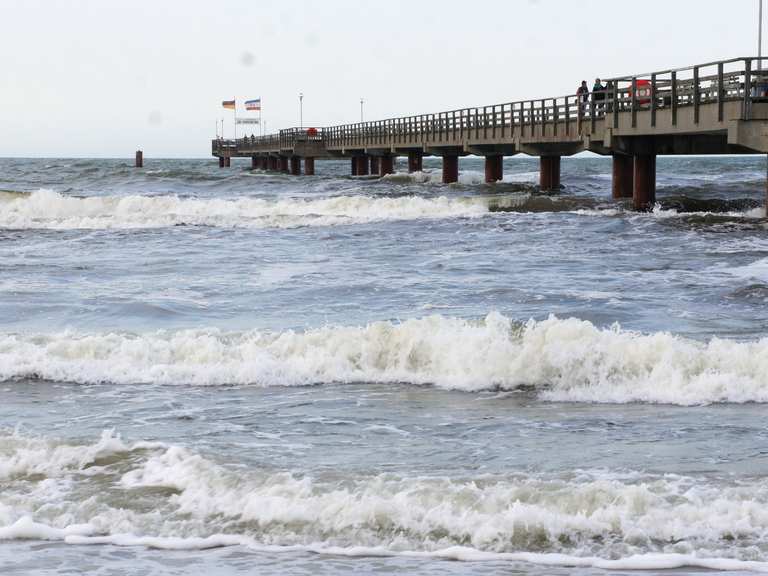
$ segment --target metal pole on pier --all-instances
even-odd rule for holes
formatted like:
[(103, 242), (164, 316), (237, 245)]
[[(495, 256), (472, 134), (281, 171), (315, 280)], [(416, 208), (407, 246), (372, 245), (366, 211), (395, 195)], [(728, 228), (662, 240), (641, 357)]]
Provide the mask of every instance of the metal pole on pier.
[(360, 100), (360, 120), (362, 124), (364, 121), (364, 116), (363, 112), (364, 100), (362, 97)]
[(758, 69), (761, 70), (762, 68), (762, 38), (763, 16), (763, 0), (759, 0), (759, 6), (758, 29)]
[(304, 98), (303, 92), (299, 92), (300, 112), (300, 128), (303, 129), (303, 96)]

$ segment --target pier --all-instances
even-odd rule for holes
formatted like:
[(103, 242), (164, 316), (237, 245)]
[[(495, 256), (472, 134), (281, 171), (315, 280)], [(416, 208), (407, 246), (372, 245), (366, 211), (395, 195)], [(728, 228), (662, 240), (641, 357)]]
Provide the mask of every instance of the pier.
[(762, 70), (766, 58), (744, 57), (669, 70), (602, 79), (608, 87), (602, 99), (581, 100), (574, 94), (313, 129), (289, 128), (274, 134), (230, 140), (212, 140), (212, 152), (221, 167), (229, 167), (231, 157), (251, 157), (253, 169), (277, 170), (297, 175), (314, 173), (314, 160), (349, 158), (351, 175), (392, 174), (395, 157), (407, 157), (409, 172), (421, 171), (423, 156), (442, 156), (442, 177), (444, 184), (458, 181), (458, 157), (468, 155), (485, 156), (485, 182), (502, 180), (504, 157), (523, 153), (540, 158), (540, 188), (547, 192), (561, 187), (561, 158), (586, 151), (613, 156), (612, 198), (632, 198), (635, 210), (650, 210), (656, 201), (656, 156), (661, 155), (738, 154), (768, 154), (768, 70)]

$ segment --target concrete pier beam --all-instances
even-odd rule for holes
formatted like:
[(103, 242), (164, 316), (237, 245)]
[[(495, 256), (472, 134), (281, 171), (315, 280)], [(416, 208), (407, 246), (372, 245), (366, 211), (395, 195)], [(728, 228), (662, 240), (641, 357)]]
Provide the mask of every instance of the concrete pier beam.
[(367, 155), (356, 156), (357, 164), (357, 176), (369, 175), (369, 163)]
[(137, 150), (135, 154), (135, 167), (138, 168), (142, 168), (143, 166), (143, 151), (139, 150)]
[(290, 156), (290, 174), (297, 176), (301, 175), (301, 158), (298, 156)]
[(375, 156), (370, 156), (370, 174), (374, 175), (379, 174), (380, 169), (379, 168), (379, 158)]
[(540, 190), (545, 191), (556, 191), (560, 189), (560, 185), (561, 175), (560, 177), (561, 160), (560, 156), (540, 156)]
[(633, 208), (638, 211), (648, 211), (652, 210), (656, 200), (656, 158), (655, 154), (639, 154), (634, 156)]
[(612, 175), (612, 199), (630, 198), (633, 197), (634, 165), (634, 157), (622, 154), (613, 154)]
[(219, 164), (219, 168), (224, 168), (225, 166), (225, 160), (223, 156), (220, 156), (218, 159)]
[(485, 157), (485, 182), (490, 183), (502, 180), (503, 176), (503, 155), (490, 155)]
[(381, 158), (380, 167), (380, 176), (385, 176), (385, 175), (394, 173), (394, 158), (391, 154), (386, 154)]
[(458, 181), (458, 161), (459, 159), (457, 154), (447, 154), (443, 156), (442, 175), (442, 179), (443, 183), (448, 184), (453, 183)]
[(411, 173), (418, 172), (422, 171), (423, 167), (423, 152), (417, 150), (415, 151), (410, 151), (408, 154), (408, 172)]
[(310, 176), (315, 174), (315, 161), (314, 157), (306, 157), (304, 160), (304, 171), (305, 175), (309, 175)]

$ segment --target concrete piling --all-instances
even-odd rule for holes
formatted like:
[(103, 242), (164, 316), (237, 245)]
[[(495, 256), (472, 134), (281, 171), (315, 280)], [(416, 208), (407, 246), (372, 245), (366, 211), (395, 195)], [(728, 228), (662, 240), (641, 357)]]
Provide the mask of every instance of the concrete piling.
[(143, 166), (143, 151), (139, 150), (138, 149), (135, 153), (135, 167), (138, 168), (142, 168)]
[(290, 173), (295, 176), (301, 175), (301, 158), (298, 156), (290, 156)]
[(315, 174), (314, 165), (315, 167), (315, 161), (314, 157), (306, 157), (304, 160), (304, 174), (310, 176)]
[(648, 211), (652, 210), (656, 200), (656, 154), (636, 154), (634, 158), (633, 208), (638, 211)]
[(494, 154), (485, 157), (485, 182), (490, 183), (502, 180), (503, 178), (503, 155)]
[(561, 160), (560, 156), (540, 156), (540, 191), (556, 191), (560, 189), (560, 172)]
[(390, 154), (386, 154), (381, 158), (380, 167), (380, 176), (385, 176), (385, 175), (394, 173), (394, 157)]
[(633, 197), (634, 165), (634, 160), (632, 156), (621, 154), (613, 154), (612, 175), (612, 195), (613, 199), (629, 198)]
[(442, 177), (443, 183), (448, 184), (453, 183), (458, 181), (458, 155), (454, 154), (447, 154), (443, 156)]
[(422, 171), (423, 167), (423, 151), (418, 150), (408, 152), (408, 172), (411, 173), (418, 172)]
[(357, 164), (357, 176), (369, 175), (369, 163), (367, 155), (356, 156)]

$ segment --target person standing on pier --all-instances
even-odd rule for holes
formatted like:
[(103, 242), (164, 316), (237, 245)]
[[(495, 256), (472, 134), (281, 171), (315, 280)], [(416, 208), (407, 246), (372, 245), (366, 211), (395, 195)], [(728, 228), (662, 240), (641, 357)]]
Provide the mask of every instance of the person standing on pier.
[(606, 87), (602, 85), (600, 78), (596, 78), (592, 90), (592, 98), (596, 108), (598, 115), (602, 114), (604, 106), (604, 102), (606, 97)]
[(582, 80), (581, 84), (576, 93), (579, 109), (579, 116), (583, 116), (589, 99), (589, 89), (586, 80)]

